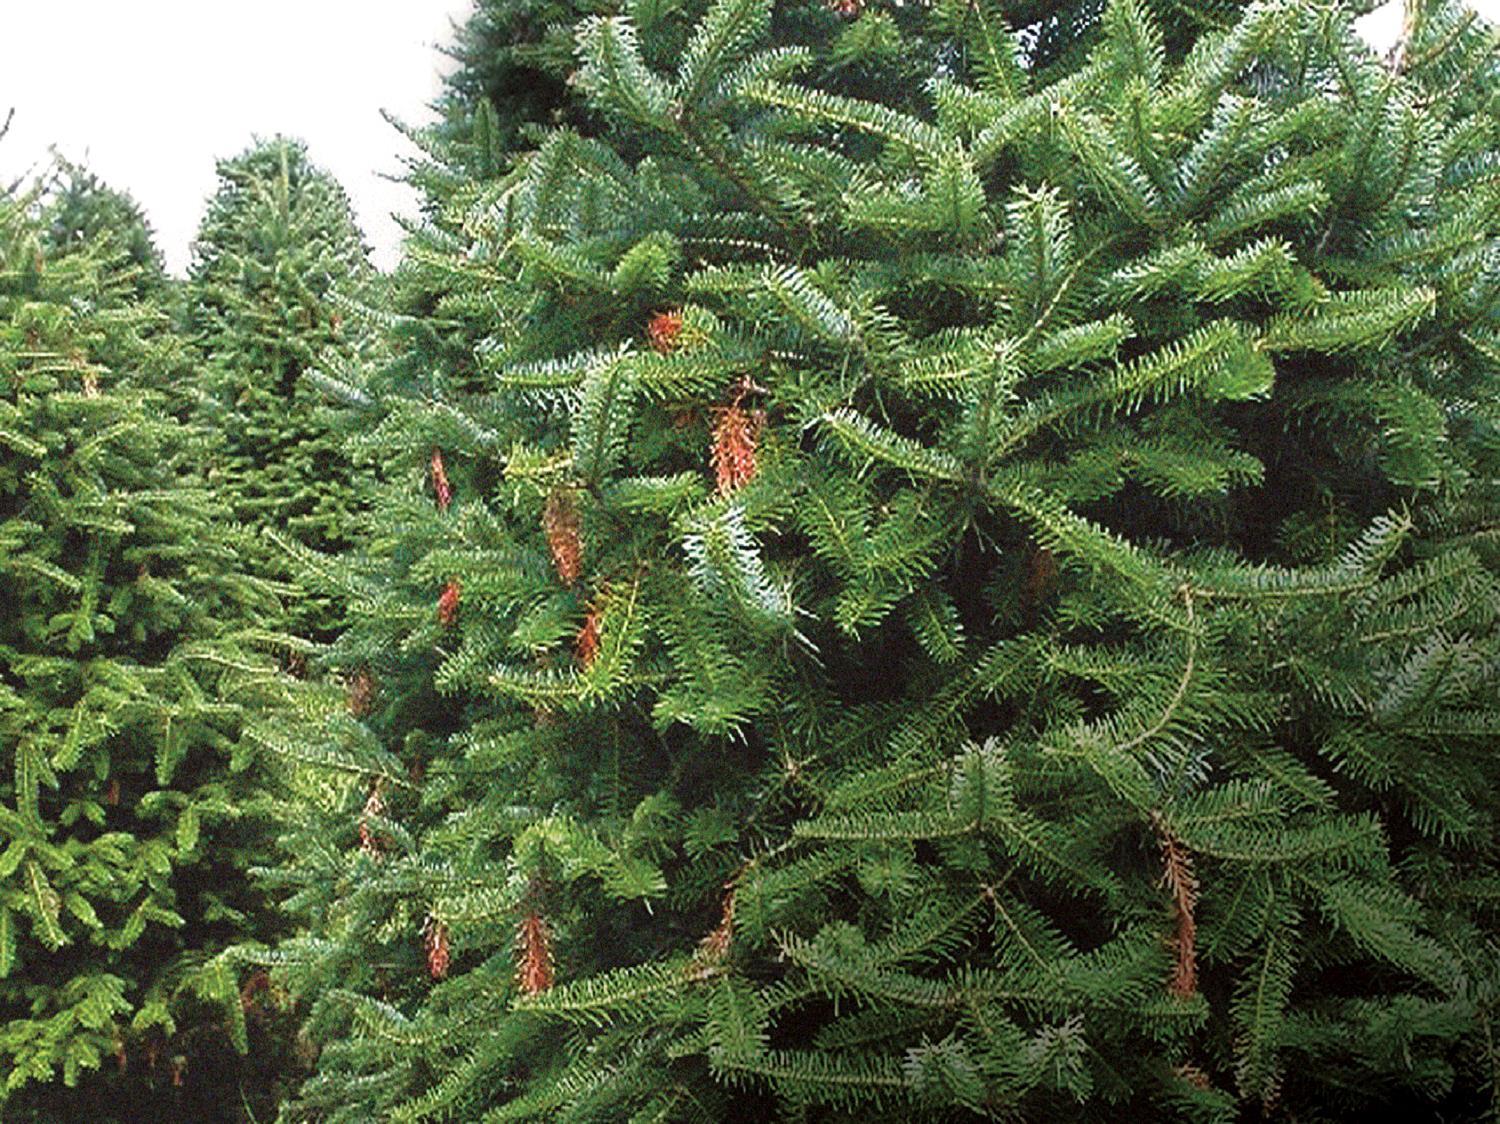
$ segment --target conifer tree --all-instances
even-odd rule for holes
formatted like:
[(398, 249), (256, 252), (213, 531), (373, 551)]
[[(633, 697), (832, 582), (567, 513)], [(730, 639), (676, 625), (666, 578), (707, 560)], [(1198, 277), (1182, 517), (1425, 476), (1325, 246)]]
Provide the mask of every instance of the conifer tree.
[[(461, 163), (480, 176), (495, 174), (497, 161), (520, 146), (526, 129), (554, 121), (557, 115), (579, 108), (567, 95), (566, 80), (574, 65), (572, 29), (585, 12), (581, 6), (564, 0), (511, 0), (503, 4), (488, 0), (476, 4), (469, 18), (454, 29), (454, 44), (445, 50), (453, 62), (437, 102), (440, 124), (422, 134), (448, 142), (443, 161), (450, 169)], [(471, 146), (464, 161), (465, 143)]]
[(168, 284), (163, 257), (155, 244), (153, 231), (139, 204), (129, 194), (112, 188), (84, 166), (65, 161), (58, 161), (56, 186), (49, 192), (44, 220), (46, 242), (51, 256), (86, 250), (96, 252), (96, 242), (103, 239), (124, 255), (125, 268), (138, 271), (135, 294), (161, 296)]
[(1352, 33), (1350, 7), (1308, 0), (1232, 5), (898, 5), (716, 0), (579, 20), (561, 125), (531, 124), (481, 183), (459, 138), (399, 277), (410, 299), (386, 320), (392, 362), (343, 372), (345, 396), (370, 417), (361, 441), (399, 471), (371, 514), (370, 552), (322, 575), (358, 609), (332, 655), (349, 676), (347, 707), (320, 727), (284, 730), (281, 752), (328, 768), (331, 798), (290, 827), (281, 881), (310, 931), (267, 957), (310, 1007), (323, 1058), (288, 1120), (544, 1120), (1357, 1119), (1374, 1107), (1468, 1119), (1495, 1108), (1497, 675), (1500, 659), (1497, 82), (1493, 31), (1447, 0), (1413, 0), (1401, 49), (1379, 60)]
[(245, 725), (261, 707), (286, 704), (286, 684), (263, 649), (270, 638), (246, 622), (276, 611), (274, 597), (238, 570), (220, 507), (196, 474), (204, 441), (172, 416), (154, 387), (179, 356), (164, 309), (140, 298), (132, 243), (107, 215), (86, 243), (56, 233), (73, 227), (75, 195), (44, 209), (33, 192), (0, 196), (0, 763), (0, 1115), (9, 1120), (230, 1119), (248, 1071), (232, 1059), (248, 1045), (247, 1018), (234, 971), (218, 957), (229, 942), (274, 935), (264, 899), (251, 888), (244, 870), (261, 852), (244, 770), (253, 751)]
[(42, 196), (43, 249), (49, 260), (82, 253), (106, 261), (111, 282), (101, 296), (100, 310), (114, 309), (130, 317), (132, 307), (151, 306), (157, 314), (140, 322), (140, 329), (150, 344), (154, 362), (133, 374), (135, 380), (152, 379), (148, 388), (162, 395), (172, 415), (187, 422), (202, 409), (201, 360), (181, 330), (183, 285), (168, 276), (150, 224), (135, 198), (110, 186), (85, 167), (59, 158)]
[[(334, 294), (372, 301), (375, 279), (345, 192), (328, 173), (311, 162), (302, 143), (278, 136), (218, 165), (219, 184), (196, 238), (187, 294), (189, 327), (204, 357), (205, 420), (222, 439), (211, 478), (239, 521), (254, 532), (270, 531), (318, 550), (335, 551), (346, 546), (361, 501), (359, 476), (339, 443), (322, 394), (308, 376), (323, 355), (336, 362), (359, 354), (360, 342), (346, 326)], [(327, 637), (339, 623), (340, 607), (318, 598), (299, 595), (291, 600), (287, 628), (299, 635)], [(289, 577), (283, 549), (264, 538), (248, 548), (258, 574), (281, 581)]]

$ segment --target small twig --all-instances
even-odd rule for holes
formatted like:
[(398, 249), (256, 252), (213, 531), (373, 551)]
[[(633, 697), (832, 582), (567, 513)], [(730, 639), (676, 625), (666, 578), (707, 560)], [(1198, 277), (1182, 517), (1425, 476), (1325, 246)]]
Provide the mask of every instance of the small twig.
[(1117, 747), (1118, 752), (1131, 752), (1168, 728), (1185, 698), (1194, 675), (1196, 662), (1198, 635), (1195, 624), (1193, 589), (1185, 584), (1179, 591), (1185, 605), (1187, 621), (1186, 657), (1183, 673), (1172, 698), (1156, 722), (1133, 738)]
[(1403, 19), (1401, 32), (1388, 57), (1388, 67), (1391, 74), (1396, 75), (1402, 74), (1406, 68), (1410, 46), (1419, 28), (1422, 13), (1421, 0), (1403, 0)]
[(1471, 8), (1461, 17), (1444, 37), (1409, 63), (1412, 70), (1419, 69), (1440, 57), (1465, 33), (1478, 17), (1478, 13)]

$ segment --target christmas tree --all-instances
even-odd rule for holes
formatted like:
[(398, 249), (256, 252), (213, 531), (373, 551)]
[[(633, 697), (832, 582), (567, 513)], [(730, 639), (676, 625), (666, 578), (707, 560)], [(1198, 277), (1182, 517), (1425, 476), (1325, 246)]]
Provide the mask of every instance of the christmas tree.
[[(335, 297), (370, 300), (375, 279), (345, 192), (329, 174), (310, 162), (303, 144), (279, 136), (218, 165), (219, 187), (209, 204), (197, 237), (187, 291), (188, 325), (206, 361), (199, 379), (207, 400), (203, 418), (221, 439), (211, 479), (242, 525), (323, 551), (348, 547), (350, 530), (362, 501), (359, 474), (342, 448), (324, 397), (310, 377), (320, 361), (344, 363), (360, 352), (361, 340), (347, 328)], [(339, 606), (301, 593), (291, 599), (287, 628), (298, 635), (325, 637), (338, 626)], [(284, 547), (262, 538), (247, 548), (257, 573), (279, 581), (290, 578)]]
[(49, 194), (44, 218), (46, 243), (52, 257), (78, 250), (95, 251), (98, 240), (104, 240), (125, 257), (125, 268), (139, 271), (133, 293), (138, 296), (163, 296), (168, 283), (162, 256), (155, 244), (153, 231), (138, 203), (127, 193), (113, 189), (85, 167), (59, 159), (56, 168), (56, 182)]
[[(183, 286), (168, 277), (149, 222), (133, 197), (110, 186), (84, 166), (58, 159), (41, 195), (44, 254), (53, 261), (75, 254), (89, 255), (105, 266), (111, 282), (97, 297), (99, 312), (114, 311), (136, 320), (143, 339), (149, 341), (153, 362), (131, 373), (136, 384), (160, 394), (172, 416), (187, 422), (200, 413), (203, 403), (202, 360), (181, 330)], [(142, 319), (142, 307), (154, 308), (156, 314)]]
[(447, 188), (460, 189), (466, 178), (481, 179), (495, 175), (513, 152), (524, 145), (526, 133), (540, 124), (553, 123), (584, 108), (567, 94), (568, 76), (575, 69), (573, 31), (578, 21), (589, 12), (587, 6), (563, 0), (486, 0), (476, 4), (468, 19), (454, 28), (454, 42), (443, 50), (452, 61), (436, 104), (440, 123), (415, 134), (418, 141), (443, 141), (441, 161), (430, 169), (440, 179), (428, 185), (427, 203), (448, 202), (442, 176), (456, 174)]
[[(369, 517), (368, 550), (317, 575), (353, 607), (331, 657), (349, 678), (342, 711), (284, 732), (280, 752), (327, 768), (328, 797), (289, 825), (280, 882), (308, 932), (265, 958), (310, 1005), (322, 1057), (290, 1120), (1356, 1119), (1374, 1107), (1467, 1119), (1495, 1106), (1497, 678), (1500, 610), (1496, 70), (1493, 31), (1452, 2), (1412, 3), (1399, 49), (1377, 59), (1352, 32), (1350, 8), (1301, 0), (1235, 5), (888, 5), (718, 1), (576, 19), (568, 73), (515, 127), (486, 134), (510, 109), (476, 103), (471, 127), (429, 137), (427, 225), (411, 237), (383, 363), (343, 372), (342, 393), (367, 419), (358, 442), (396, 470)], [(503, 28), (516, 9), (494, 3), (479, 20)]]
[(287, 705), (287, 682), (263, 650), (278, 642), (255, 622), (279, 611), (264, 585), (242, 575), (224, 531), (224, 513), (195, 472), (206, 442), (171, 416), (155, 387), (180, 356), (165, 310), (139, 296), (141, 269), (130, 221), (121, 229), (106, 218), (89, 239), (57, 236), (74, 225), (76, 193), (44, 205), (35, 191), (0, 195), (0, 762), (0, 1113), (8, 1120), (216, 1119), (248, 1071), (234, 1060), (251, 1035), (234, 970), (220, 956), (229, 943), (278, 933), (265, 899), (251, 887), (244, 870), (263, 850), (246, 769), (255, 751), (246, 726), (260, 709)]

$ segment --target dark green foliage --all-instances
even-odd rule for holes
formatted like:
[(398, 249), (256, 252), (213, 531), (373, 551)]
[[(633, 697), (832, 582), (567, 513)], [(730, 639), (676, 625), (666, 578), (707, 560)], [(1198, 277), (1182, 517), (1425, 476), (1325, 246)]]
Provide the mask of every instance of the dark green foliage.
[(434, 133), (450, 142), (445, 154), (480, 178), (494, 177), (513, 151), (522, 146), (526, 133), (571, 108), (565, 79), (574, 65), (571, 28), (590, 6), (559, 0), (515, 0), (506, 4), (477, 3), (469, 19), (455, 27), (454, 43), (446, 51), (455, 63), (437, 105), (443, 119)]
[[(1500, 621), (1496, 65), (1491, 32), (1448, 3), (1425, 4), (1398, 67), (1370, 56), (1339, 6), (1293, 0), (1251, 5), (869, 6), (847, 18), (820, 3), (717, 2), (583, 18), (563, 106), (525, 109), (524, 147), (476, 171), (466, 139), (434, 137), (428, 225), (412, 237), (385, 363), (343, 371), (342, 393), (367, 418), (356, 444), (392, 467), (361, 556), (316, 572), (353, 610), (331, 656), (356, 689), (273, 739), (305, 792), (278, 879), (309, 931), (265, 957), (310, 1004), (320, 1070), (284, 1114), (290, 1120), (877, 1120), (1357, 1119), (1382, 1108), (1464, 1120), (1494, 1110)], [(731, 407), (764, 413), (752, 480), (722, 495), (710, 468), (711, 435)], [(518, 923), (539, 917), (551, 928), (558, 985), (533, 995), (520, 986)], [(560, 495), (582, 516), (583, 576), (563, 581), (548, 554)], [(424, 930), (452, 941), (447, 979), (432, 982)], [(440, 511), (427, 465), (442, 450), (457, 498)], [(480, 27), (504, 27), (515, 10), (496, 3)]]
[[(350, 527), (361, 505), (359, 476), (335, 436), (324, 397), (310, 376), (320, 361), (336, 365), (358, 354), (362, 343), (344, 323), (335, 292), (349, 299), (371, 299), (374, 278), (345, 193), (329, 175), (311, 163), (301, 143), (278, 137), (219, 165), (220, 184), (200, 227), (187, 292), (189, 326), (206, 363), (198, 379), (206, 398), (205, 419), (221, 437), (209, 479), (243, 525), (324, 551), (349, 546)], [(342, 608), (325, 600), (298, 596), (285, 626), (299, 635), (324, 637), (337, 628)], [(251, 550), (256, 573), (281, 581), (290, 576), (283, 548), (265, 538)]]
[[(246, 726), (259, 709), (287, 702), (288, 684), (263, 650), (280, 641), (249, 623), (278, 611), (265, 586), (241, 574), (221, 508), (196, 473), (205, 440), (173, 418), (153, 387), (180, 355), (159, 306), (136, 298), (140, 272), (124, 239), (102, 217), (98, 236), (53, 257), (49, 240), (65, 224), (56, 205), (42, 216), (32, 196), (0, 196), (0, 764), (0, 1113), (8, 1120), (124, 1120), (171, 1113), (196, 1097), (238, 1106), (246, 1070), (230, 1059), (249, 1042), (235, 972), (220, 956), (229, 942), (273, 936), (264, 899), (250, 888), (245, 870), (262, 852), (247, 769), (255, 751)], [(173, 1085), (171, 1073), (186, 1066), (191, 1094)]]
[(102, 240), (124, 256), (126, 268), (138, 271), (133, 293), (138, 296), (162, 296), (167, 285), (163, 259), (153, 240), (153, 233), (139, 205), (128, 194), (114, 190), (85, 168), (64, 162), (58, 165), (57, 183), (49, 193), (44, 221), (46, 243), (52, 255), (92, 249)]
[[(43, 194), (41, 215), (43, 248), (49, 260), (82, 253), (109, 261), (110, 284), (96, 297), (98, 311), (136, 317), (142, 340), (149, 343), (153, 362), (132, 373), (138, 386), (158, 392), (174, 417), (188, 421), (201, 408), (200, 359), (179, 328), (182, 286), (169, 279), (145, 215), (132, 197), (109, 186), (85, 168), (60, 160)], [(141, 318), (141, 305), (150, 305), (154, 315)]]

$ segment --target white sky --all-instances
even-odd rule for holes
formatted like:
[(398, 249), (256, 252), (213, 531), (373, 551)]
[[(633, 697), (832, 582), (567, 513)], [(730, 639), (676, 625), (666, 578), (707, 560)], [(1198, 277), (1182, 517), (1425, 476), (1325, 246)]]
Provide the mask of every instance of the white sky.
[[(11, 132), (0, 144), (0, 182), (41, 164), (51, 143), (66, 157), (85, 163), (110, 185), (129, 191), (146, 210), (171, 271), (182, 272), (206, 199), (215, 187), (214, 160), (241, 152), (255, 137), (286, 133), (306, 140), (312, 160), (330, 170), (348, 190), (378, 265), (390, 269), (398, 256), (400, 231), (389, 214), (415, 210), (410, 190), (381, 176), (400, 172), (405, 143), (379, 114), (382, 108), (407, 121), (424, 121), (446, 59), (434, 48), (470, 10), (472, 0), (2, 0), (5, 60), (0, 72), (0, 121), (11, 106), (16, 110)], [(1365, 35), (1383, 52), (1400, 29), (1401, 3), (1392, 0), (1360, 23)], [(1500, 0), (1474, 0), (1479, 13), (1500, 23)]]

